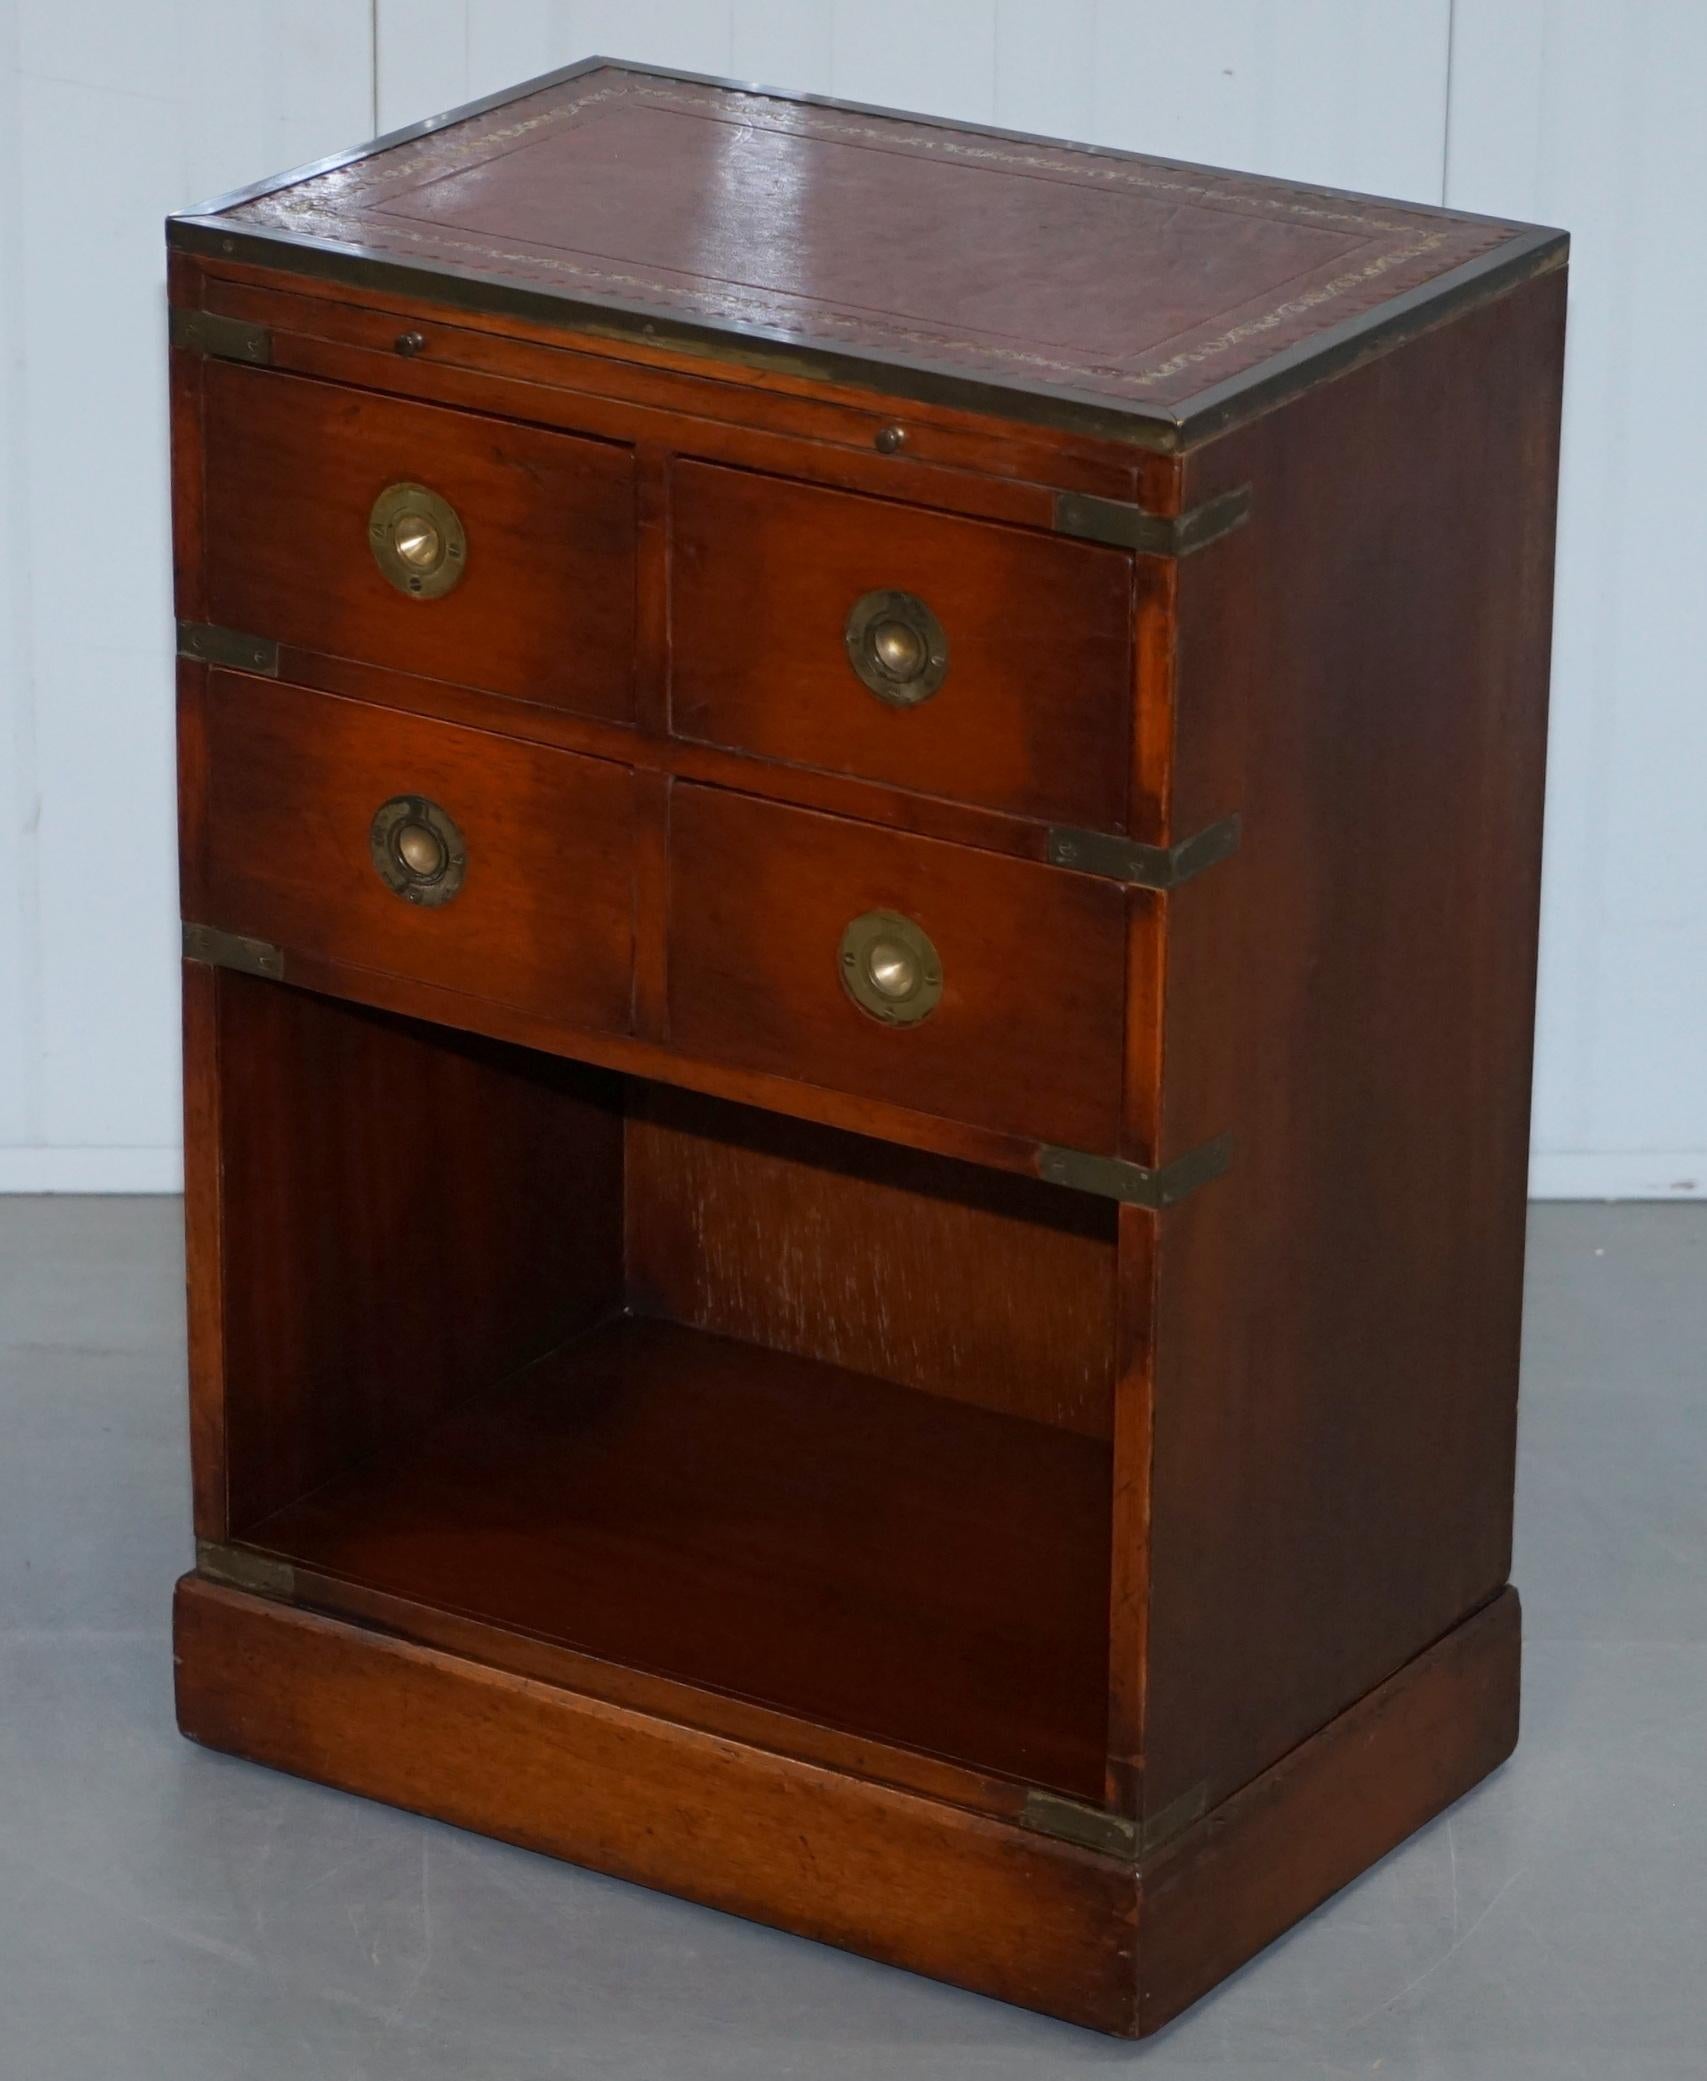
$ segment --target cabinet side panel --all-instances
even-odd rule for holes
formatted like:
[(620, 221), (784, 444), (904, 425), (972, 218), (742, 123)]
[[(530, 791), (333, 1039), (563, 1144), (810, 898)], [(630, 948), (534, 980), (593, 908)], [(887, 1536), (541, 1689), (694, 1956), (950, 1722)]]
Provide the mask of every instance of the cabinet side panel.
[(198, 1538), (221, 1541), (228, 1535), (225, 1432), (224, 1271), (221, 1245), (223, 1188), (219, 993), (226, 976), (217, 969), (186, 961), (183, 965), (184, 1184), (187, 1353), (194, 1530)]
[(1153, 1814), (1203, 1782), (1211, 1806), (1379, 1682), (1499, 1588), (1509, 1568), (1564, 292), (1559, 272), (1370, 363), (1189, 459), (1188, 502), (1250, 482), (1251, 523), (1182, 566), (1175, 830), (1241, 812), (1241, 851), (1170, 898), (1162, 1157), (1225, 1130), (1235, 1145), (1232, 1171), (1161, 1220), (1146, 1809)]

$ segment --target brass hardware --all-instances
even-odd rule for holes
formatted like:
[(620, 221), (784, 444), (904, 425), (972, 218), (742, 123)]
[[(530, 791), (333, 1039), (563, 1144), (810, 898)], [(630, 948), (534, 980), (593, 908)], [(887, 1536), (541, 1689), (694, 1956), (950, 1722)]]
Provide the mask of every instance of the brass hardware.
[(425, 336), (418, 331), (410, 330), (399, 335), (394, 343), (394, 349), (401, 356), (412, 357), (422, 352), (426, 344)]
[(435, 830), (424, 824), (405, 822), (397, 827), (394, 837), (395, 849), (404, 867), (415, 877), (430, 880), (436, 879), (443, 873), (446, 862), (446, 846)]
[(1160, 1210), (1178, 1203), (1199, 1186), (1228, 1170), (1231, 1158), (1231, 1139), (1224, 1135), (1155, 1170), (1122, 1160), (1050, 1145), (1040, 1147), (1037, 1160), (1039, 1174), (1048, 1181), (1152, 1210)]
[(268, 327), (197, 310), (174, 308), (169, 313), (169, 343), (174, 347), (226, 359), (268, 366), (272, 360), (272, 334)]
[[(1056, 428), (1153, 452), (1176, 453), (1342, 373), (1356, 362), (1566, 264), (1569, 238), (1557, 229), (1532, 227), (1511, 233), (1422, 290), (1386, 299), (1227, 378), (1172, 406), (1108, 394), (1097, 396), (1048, 382), (1029, 387), (975, 373), (944, 360), (910, 356), (880, 365), (864, 350), (769, 335), (754, 325), (661, 315), (657, 305), (605, 305), (598, 315), (601, 332), (721, 354), (746, 364), (866, 388), (879, 381), (889, 399), (929, 403)], [(360, 289), (369, 304), (412, 294), (470, 312), (505, 315), (539, 326), (585, 326), (576, 283), (549, 289), (469, 271), (462, 274), (385, 256), (369, 247), (305, 238), (257, 224), (234, 236), (229, 210), (273, 196), (289, 183), (274, 179), (211, 199), (166, 220), (171, 250), (215, 254), (275, 267), (286, 254), (294, 272)], [(442, 131), (513, 97), (486, 97), (321, 165), (322, 175), (355, 164), (377, 150)], [(591, 60), (527, 84), (529, 94), (594, 65)], [(842, 102), (841, 114), (892, 114)], [(782, 94), (811, 108), (814, 97)], [(1331, 191), (1314, 190), (1312, 209)]]
[(369, 516), (369, 543), (381, 572), (394, 587), (412, 598), (438, 598), (452, 589), (462, 577), (466, 561), (466, 537), (456, 510), (439, 494), (417, 483), (402, 482), (389, 485), (375, 501)]
[(207, 965), (221, 967), (274, 980), (282, 980), (286, 971), (282, 949), (260, 939), (229, 933), (198, 923), (185, 923), (182, 928), (182, 950), (185, 958)]
[(1139, 1838), (1138, 1824), (1132, 1819), (1039, 1789), (1029, 1790), (1019, 1815), (1023, 1826), (1091, 1850), (1129, 1858), (1136, 1857)]
[(1052, 524), (1056, 532), (1156, 555), (1181, 557), (1192, 553), (1242, 525), (1249, 518), (1252, 495), (1249, 484), (1220, 495), (1174, 518), (1151, 515), (1122, 502), (1080, 493), (1056, 493)]
[(1091, 1850), (1131, 1859), (1154, 1850), (1202, 1818), (1206, 1810), (1207, 1784), (1200, 1782), (1144, 1823), (1038, 1788), (1027, 1792), (1020, 1814), (1021, 1825)]
[(177, 626), (178, 654), (213, 665), (233, 668), (268, 676), (278, 676), (279, 647), (275, 641), (208, 625), (179, 622)]
[(290, 1563), (258, 1552), (214, 1541), (198, 1539), (196, 1543), (197, 1572), (208, 1579), (256, 1594), (289, 1601), (295, 1597), (296, 1571)]
[(843, 985), (854, 1002), (865, 1012), (888, 1025), (910, 1025), (922, 1021), (935, 1009), (942, 993), (942, 966), (935, 946), (923, 929), (910, 919), (886, 912), (869, 912), (850, 921), (841, 938), (838, 965)]
[(906, 429), (899, 425), (889, 425), (879, 430), (874, 438), (874, 445), (878, 452), (888, 455), (900, 452), (905, 446), (907, 439)]
[(1240, 818), (1236, 814), (1217, 822), (1170, 849), (1142, 844), (1108, 834), (1061, 827), (1050, 828), (1046, 854), (1049, 863), (1122, 882), (1127, 885), (1158, 890), (1171, 890), (1237, 851), (1241, 833)]
[(876, 696), (897, 707), (913, 707), (931, 696), (941, 686), (949, 666), (949, 645), (944, 629), (930, 608), (913, 594), (893, 590), (877, 590), (863, 595), (849, 611), (844, 634), (847, 656), (857, 676)]
[(391, 798), (376, 811), (370, 830), (370, 849), (375, 868), (388, 887), (408, 901), (428, 908), (448, 903), (462, 887), (467, 861), (465, 842), (455, 821), (437, 804), (425, 798), (409, 795)]

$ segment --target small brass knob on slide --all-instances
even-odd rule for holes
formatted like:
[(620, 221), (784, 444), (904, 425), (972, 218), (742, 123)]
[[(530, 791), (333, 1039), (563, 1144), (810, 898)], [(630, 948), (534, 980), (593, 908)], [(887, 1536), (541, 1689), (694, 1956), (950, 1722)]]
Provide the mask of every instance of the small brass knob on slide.
[(942, 964), (933, 941), (915, 921), (889, 912), (868, 912), (852, 920), (843, 932), (838, 953), (840, 978), (851, 999), (866, 1013), (889, 1025), (911, 1025), (926, 1019), (941, 999), (943, 980)]
[(370, 548), (383, 575), (396, 588), (411, 598), (428, 599), (443, 596), (461, 580), (466, 564), (467, 542), (460, 518), (446, 499), (426, 486), (401, 481), (382, 490), (371, 509), (368, 528)]
[(846, 651), (853, 670), (870, 691), (894, 707), (914, 707), (934, 694), (945, 679), (950, 661), (947, 634), (931, 609), (919, 597), (902, 591), (880, 590), (864, 594), (849, 611), (844, 633)]
[(467, 861), (466, 846), (458, 826), (440, 805), (425, 798), (405, 794), (390, 799), (375, 812), (370, 831), (370, 851), (376, 869), (387, 886), (410, 903), (429, 907), (447, 903), (462, 887)]

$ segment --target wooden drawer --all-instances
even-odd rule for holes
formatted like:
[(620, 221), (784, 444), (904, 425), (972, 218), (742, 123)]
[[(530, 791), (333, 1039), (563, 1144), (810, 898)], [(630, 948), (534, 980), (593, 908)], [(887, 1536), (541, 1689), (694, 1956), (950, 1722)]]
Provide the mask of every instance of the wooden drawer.
[[(671, 706), (673, 731), (684, 738), (1044, 819), (1113, 832), (1124, 828), (1133, 688), (1133, 560), (1123, 551), (691, 460), (677, 465), (672, 475)], [(880, 697), (858, 675), (846, 641), (850, 614), (870, 594), (910, 594), (935, 616), (947, 662), (940, 684), (914, 706)]]
[[(623, 722), (634, 717), (635, 506), (633, 456), (626, 447), (212, 360), (206, 366), (207, 618), (218, 625), (306, 649), (477, 687), (570, 711)], [(393, 485), (421, 485), (448, 502), (463, 533), (462, 551), (426, 573), (420, 592), (407, 591), (383, 574), (372, 531), (396, 523), (397, 511), (375, 517), (376, 501)]]
[[(1070, 1147), (1112, 1152), (1119, 1125), (1125, 1004), (1124, 895), (1112, 885), (1031, 863), (863, 825), (691, 784), (677, 784), (671, 810), (670, 1018), (672, 1042), (687, 1052)], [(845, 983), (844, 935), (851, 923), (875, 913), (900, 918), (923, 930), (940, 963), (940, 998), (918, 1023), (889, 1025), (859, 1006)]]
[[(576, 1027), (626, 1031), (631, 1023), (634, 786), (631, 769), (271, 682), (215, 672), (208, 675), (202, 733), (205, 760), (198, 787), (186, 789), (185, 910), (192, 920), (275, 943), (285, 949), (474, 994)], [(436, 804), (453, 821), (453, 851), (465, 859), (459, 887), (440, 901), (444, 883), (397, 894), (376, 863), (375, 813), (401, 797)]]

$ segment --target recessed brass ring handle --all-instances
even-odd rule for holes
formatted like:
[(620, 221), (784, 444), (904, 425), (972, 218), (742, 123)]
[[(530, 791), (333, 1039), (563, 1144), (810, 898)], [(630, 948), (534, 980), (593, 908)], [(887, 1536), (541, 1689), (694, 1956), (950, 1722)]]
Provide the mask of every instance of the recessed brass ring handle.
[(370, 830), (370, 850), (376, 869), (387, 886), (410, 903), (431, 907), (449, 902), (462, 887), (467, 863), (466, 845), (457, 824), (437, 803), (411, 794), (388, 799), (375, 813)]
[(838, 965), (843, 986), (859, 1008), (887, 1025), (914, 1025), (929, 1016), (941, 998), (943, 983), (942, 963), (932, 939), (915, 921), (893, 913), (877, 911), (859, 915), (846, 926), (839, 946)]
[(848, 657), (857, 676), (877, 697), (896, 707), (911, 707), (925, 701), (941, 686), (950, 664), (947, 634), (933, 611), (917, 596), (898, 590), (877, 590), (864, 594), (849, 611), (843, 633)]
[(420, 599), (438, 598), (452, 589), (463, 577), (467, 552), (466, 537), (460, 518), (448, 501), (425, 485), (400, 481), (383, 489), (371, 508), (368, 530), (370, 547), (383, 576), (408, 597)]

